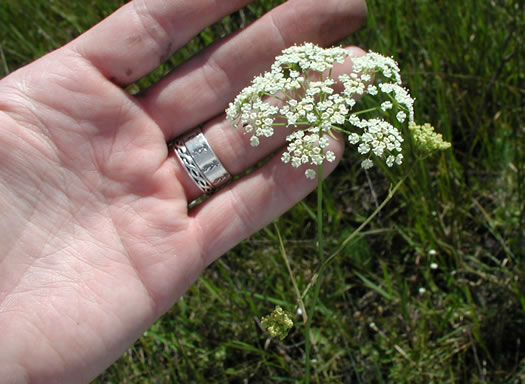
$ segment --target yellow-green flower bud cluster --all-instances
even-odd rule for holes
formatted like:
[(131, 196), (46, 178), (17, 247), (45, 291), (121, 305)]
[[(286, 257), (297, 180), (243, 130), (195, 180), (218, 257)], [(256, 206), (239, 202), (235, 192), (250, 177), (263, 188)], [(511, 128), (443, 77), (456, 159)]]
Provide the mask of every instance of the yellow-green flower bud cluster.
[(426, 123), (423, 125), (418, 125), (411, 121), (408, 126), (412, 137), (415, 148), (415, 150), (424, 155), (429, 155), (436, 151), (445, 150), (451, 147), (451, 143), (444, 141), (442, 135), (435, 132), (433, 127), (430, 124)]
[(287, 335), (289, 331), (293, 326), (293, 322), (289, 313), (285, 312), (280, 306), (276, 306), (271, 314), (262, 318), (261, 323), (270, 335), (273, 338), (277, 338), (283, 340)]

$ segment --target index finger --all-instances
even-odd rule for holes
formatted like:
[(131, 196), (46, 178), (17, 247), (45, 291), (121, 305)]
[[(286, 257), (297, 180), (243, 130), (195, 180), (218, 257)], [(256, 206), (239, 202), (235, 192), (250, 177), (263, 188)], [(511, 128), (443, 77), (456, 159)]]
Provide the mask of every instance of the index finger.
[(153, 70), (168, 58), (176, 50), (182, 46), (207, 26), (247, 4), (253, 0), (135, 0), (126, 4), (100, 23), (71, 43), (70, 47), (86, 59), (107, 78), (116, 83), (123, 85), (132, 83)]

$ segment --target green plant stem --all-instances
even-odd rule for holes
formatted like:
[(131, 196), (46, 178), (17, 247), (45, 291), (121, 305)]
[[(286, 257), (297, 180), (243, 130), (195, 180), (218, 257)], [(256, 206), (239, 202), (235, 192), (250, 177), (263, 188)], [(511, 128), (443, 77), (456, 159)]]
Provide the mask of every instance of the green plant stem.
[(364, 114), (370, 112), (372, 112), (379, 109), (378, 107), (372, 107), (367, 109), (358, 111), (351, 114), (352, 115), (359, 115)]
[(297, 284), (290, 266), (287, 254), (284, 245), (279, 229), (276, 223), (273, 224), (275, 228), (279, 242), (281, 256), (283, 257), (286, 266), (293, 286), (296, 297), (297, 303), (302, 312), (303, 322), (306, 323), (308, 318), (305, 308), (303, 299), (298, 288)]
[(310, 371), (311, 363), (310, 359), (311, 341), (310, 337), (311, 323), (315, 312), (321, 284), (323, 268), (324, 248), (323, 221), (323, 173), (322, 164), (318, 168), (317, 202), (317, 216), (316, 220), (317, 228), (318, 253), (319, 259), (322, 264), (317, 274), (313, 295), (311, 300), (307, 322), (305, 328), (305, 368), (304, 383), (309, 384), (310, 382)]
[(315, 291), (319, 290), (318, 286), (319, 284), (318, 282), (323, 270), (357, 235), (361, 233), (365, 226), (369, 224), (375, 217), (386, 205), (391, 199), (409, 175), (407, 174), (390, 190), (387, 196), (383, 201), (365, 221), (345, 239), (337, 249), (325, 260), (322, 263), (318, 270), (313, 277), (311, 282), (308, 285), (303, 292), (301, 297), (303, 300), (314, 285), (314, 297), (315, 295)]
[(351, 241), (363, 230), (365, 226), (369, 224), (375, 217), (386, 205), (391, 199), (407, 177), (406, 174), (394, 187), (390, 189), (388, 195), (383, 201), (366, 220), (343, 241), (336, 251), (335, 251), (326, 259), (321, 267), (325, 266), (343, 250), (346, 246)]

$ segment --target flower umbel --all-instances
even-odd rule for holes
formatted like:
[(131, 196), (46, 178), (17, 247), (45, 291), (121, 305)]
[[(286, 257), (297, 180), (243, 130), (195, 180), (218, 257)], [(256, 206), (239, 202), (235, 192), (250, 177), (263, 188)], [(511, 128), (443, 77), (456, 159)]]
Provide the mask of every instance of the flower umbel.
[(441, 134), (434, 132), (434, 128), (429, 124), (427, 123), (421, 126), (411, 122), (408, 126), (415, 145), (417, 151), (424, 155), (428, 155), (436, 151), (445, 150), (451, 147), (450, 143), (443, 140), (443, 138)]
[[(351, 57), (353, 64), (353, 73), (332, 77), (333, 64), (344, 62), (350, 55), (349, 51), (339, 47), (324, 49), (310, 43), (299, 46), (293, 46), (284, 50), (275, 60), (270, 71), (254, 78), (251, 85), (241, 91), (226, 111), (227, 117), (235, 127), (242, 126), (247, 134), (251, 135), (250, 142), (251, 146), (258, 146), (264, 138), (272, 136), (276, 128), (288, 130), (287, 147), (281, 158), (284, 163), (289, 163), (294, 167), (306, 166), (317, 167), (326, 161), (330, 162), (336, 159), (335, 154), (327, 149), (329, 142), (326, 135), (334, 137), (335, 132), (342, 133), (364, 158), (361, 164), (365, 170), (373, 165), (373, 158), (382, 159), (388, 167), (402, 164), (403, 127), (414, 120), (414, 100), (402, 85), (397, 62), (372, 51), (361, 57)], [(373, 97), (377, 104), (375, 108), (359, 110), (356, 101), (366, 95)], [(309, 168), (304, 172), (307, 178), (316, 178), (315, 169)]]
[(284, 311), (280, 306), (276, 306), (271, 314), (262, 318), (261, 323), (268, 332), (272, 338), (277, 338), (283, 340), (287, 335), (289, 331), (293, 326), (293, 322), (290, 314)]

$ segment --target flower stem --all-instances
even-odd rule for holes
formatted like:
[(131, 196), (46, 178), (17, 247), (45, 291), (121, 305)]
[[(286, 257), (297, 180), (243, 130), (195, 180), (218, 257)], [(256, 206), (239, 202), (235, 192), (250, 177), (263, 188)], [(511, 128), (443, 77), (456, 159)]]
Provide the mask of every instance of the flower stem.
[(307, 321), (307, 315), (302, 297), (298, 288), (297, 283), (292, 272), (287, 254), (284, 245), (279, 229), (276, 223), (274, 223), (274, 227), (276, 231), (279, 242), (280, 252), (283, 258), (293, 285), (294, 290), (296, 297), (297, 303), (302, 312), (303, 322), (306, 323)]
[(351, 114), (352, 115), (359, 115), (374, 111), (380, 109), (377, 107), (372, 107), (367, 109), (358, 111)]
[(311, 360), (310, 356), (311, 348), (311, 341), (310, 337), (311, 323), (315, 312), (322, 279), (324, 251), (323, 219), (323, 174), (322, 163), (318, 168), (317, 202), (317, 216), (316, 220), (317, 228), (317, 242), (319, 261), (321, 263), (321, 267), (316, 275), (316, 279), (313, 293), (310, 304), (309, 313), (305, 329), (305, 371), (304, 380), (305, 384), (310, 384), (310, 374)]
[(321, 266), (322, 267), (326, 265), (332, 261), (351, 241), (361, 233), (362, 229), (368, 225), (375, 217), (386, 205), (391, 199), (406, 179), (408, 175), (405, 175), (393, 188), (391, 187), (387, 196), (383, 201), (368, 218), (341, 243), (337, 250), (330, 255), (323, 263)]
[(318, 289), (316, 284), (323, 270), (353, 239), (359, 235), (362, 231), (385, 206), (389, 202), (408, 176), (409, 175), (405, 175), (394, 187), (391, 187), (387, 196), (384, 200), (368, 218), (355, 230), (348, 236), (332, 254), (322, 261), (320, 266), (317, 272), (313, 276), (312, 280), (304, 290), (301, 296), (304, 299), (309, 293), (313, 286), (314, 291)]

